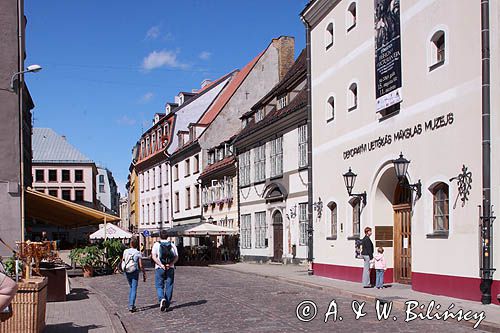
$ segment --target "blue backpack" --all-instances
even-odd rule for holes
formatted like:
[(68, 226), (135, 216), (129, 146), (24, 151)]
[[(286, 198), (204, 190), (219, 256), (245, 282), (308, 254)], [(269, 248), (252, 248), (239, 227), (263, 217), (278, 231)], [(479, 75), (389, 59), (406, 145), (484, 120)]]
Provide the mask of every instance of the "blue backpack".
[(170, 264), (173, 260), (175, 256), (174, 252), (172, 248), (172, 244), (170, 241), (164, 242), (160, 241), (159, 254), (159, 258), (161, 263), (165, 265)]

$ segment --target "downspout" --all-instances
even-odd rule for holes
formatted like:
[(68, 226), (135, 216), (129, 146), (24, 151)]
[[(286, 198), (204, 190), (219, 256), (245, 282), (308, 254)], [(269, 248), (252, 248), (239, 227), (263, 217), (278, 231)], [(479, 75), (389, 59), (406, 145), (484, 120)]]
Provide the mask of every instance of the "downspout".
[(480, 289), (482, 293), (482, 304), (491, 304), (491, 287), (493, 280), (493, 275), (495, 270), (492, 266), (492, 243), (491, 245), (492, 224), (493, 220), (491, 207), (491, 153), (490, 112), (490, 46), (489, 31), (490, 27), (489, 22), (489, 0), (481, 0), (481, 21), (482, 83), (482, 183), (482, 190), (483, 194), (482, 209), (482, 226), (481, 230), (482, 236), (482, 256), (481, 279)]
[[(25, 196), (24, 189), (25, 191), (24, 172), (25, 174), (24, 165), (24, 148), (23, 127), (24, 123), (23, 112), (24, 74), (19, 74), (17, 90), (18, 94), (19, 112), (19, 140), (20, 152), (19, 156), (20, 160), (20, 208), (21, 238), (21, 242), (25, 242)], [(23, 33), (23, 23), (24, 13), (22, 0), (17, 0), (18, 36), (18, 72), (24, 71)]]
[(306, 48), (307, 52), (306, 56), (307, 66), (307, 95), (308, 93), (307, 110), (308, 115), (307, 124), (308, 146), (308, 188), (308, 258), (307, 256), (308, 264), (308, 275), (314, 275), (313, 262), (314, 258), (313, 253), (313, 201), (313, 189), (312, 166), (312, 113), (311, 102), (312, 98), (311, 85), (311, 38), (310, 25), (303, 16), (301, 17), (306, 29)]

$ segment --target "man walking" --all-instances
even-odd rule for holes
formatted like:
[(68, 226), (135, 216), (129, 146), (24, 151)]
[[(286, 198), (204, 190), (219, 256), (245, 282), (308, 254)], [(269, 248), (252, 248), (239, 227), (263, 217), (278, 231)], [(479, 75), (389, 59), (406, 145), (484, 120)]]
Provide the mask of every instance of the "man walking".
[(160, 241), (154, 244), (152, 250), (152, 258), (155, 263), (155, 286), (156, 288), (161, 312), (166, 311), (170, 306), (173, 292), (175, 267), (174, 266), (178, 259), (178, 252), (176, 246), (172, 242), (168, 241), (168, 235), (166, 230), (160, 230)]
[(373, 244), (370, 238), (372, 234), (372, 229), (369, 227), (364, 228), (365, 236), (362, 240), (361, 244), (362, 248), (361, 254), (364, 260), (363, 274), (362, 279), (362, 283), (364, 288), (371, 288), (372, 286), (370, 282), (370, 263), (373, 258), (374, 249)]

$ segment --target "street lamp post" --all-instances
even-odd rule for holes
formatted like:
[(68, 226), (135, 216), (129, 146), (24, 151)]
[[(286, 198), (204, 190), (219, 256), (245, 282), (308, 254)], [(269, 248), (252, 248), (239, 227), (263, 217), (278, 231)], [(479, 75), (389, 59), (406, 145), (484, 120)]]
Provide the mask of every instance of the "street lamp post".
[(15, 79), (18, 75), (30, 72), (37, 72), (41, 70), (43, 68), (39, 65), (36, 64), (28, 66), (26, 70), (14, 73), (11, 78), (10, 85), (11, 90), (14, 91), (14, 83)]
[(407, 187), (416, 192), (416, 197), (419, 198), (421, 197), (421, 182), (419, 179), (417, 183), (411, 184), (405, 183), (405, 179), (407, 174), (407, 172), (410, 161), (404, 158), (402, 153), (400, 153), (400, 155), (398, 159), (394, 160), (393, 161), (395, 172), (400, 184), (407, 186)]

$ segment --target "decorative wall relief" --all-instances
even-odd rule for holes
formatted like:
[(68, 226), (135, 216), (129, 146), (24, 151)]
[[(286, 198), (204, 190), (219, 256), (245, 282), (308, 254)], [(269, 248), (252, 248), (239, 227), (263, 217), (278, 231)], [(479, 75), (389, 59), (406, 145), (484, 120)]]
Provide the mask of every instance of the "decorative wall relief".
[(472, 181), (472, 174), (464, 164), (462, 168), (462, 173), (457, 176), (450, 179), (450, 182), (457, 180), (458, 190), (457, 198), (456, 199), (453, 208), (455, 209), (459, 197), (461, 197), (462, 205), (463, 208), (469, 199), (470, 191), (472, 187), (471, 185)]

